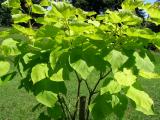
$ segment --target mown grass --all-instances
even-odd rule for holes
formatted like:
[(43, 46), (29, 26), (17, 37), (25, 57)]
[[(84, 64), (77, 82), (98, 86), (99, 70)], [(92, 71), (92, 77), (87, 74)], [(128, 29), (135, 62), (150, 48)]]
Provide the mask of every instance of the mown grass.
[(20, 83), (16, 80), (14, 80), (2, 86), (0, 86), (0, 120), (34, 120), (39, 117), (38, 116), (40, 112), (41, 111), (32, 112), (32, 108), (37, 104), (37, 102), (34, 97), (30, 94), (29, 94), (24, 90), (23, 89), (19, 90), (17, 89), (19, 84)]

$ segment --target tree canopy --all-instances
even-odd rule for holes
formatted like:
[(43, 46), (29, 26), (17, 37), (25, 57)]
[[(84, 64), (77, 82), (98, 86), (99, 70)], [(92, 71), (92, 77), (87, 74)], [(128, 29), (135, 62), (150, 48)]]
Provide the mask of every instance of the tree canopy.
[[(160, 25), (160, 11), (157, 3), (153, 4), (146, 4), (141, 0), (125, 0), (122, 4), (119, 10), (108, 9), (102, 14), (98, 14), (93, 11), (86, 11), (76, 8), (67, 2), (56, 2), (45, 0), (41, 1), (40, 4), (34, 4), (31, 0), (27, 0), (26, 6), (29, 11), (23, 11), (21, 3), (19, 0), (8, 0), (6, 6), (12, 8), (12, 14), (13, 24), (11, 29), (1, 32), (0, 41), (0, 85), (12, 79), (16, 74), (21, 82), (21, 88), (25, 88), (27, 91), (32, 92), (39, 103), (47, 108), (47, 111), (43, 111), (51, 118), (60, 119), (75, 120), (79, 118), (77, 112), (80, 111), (79, 106), (81, 103), (81, 98), (84, 96), (82, 88), (89, 92), (85, 96), (87, 104), (83, 109), (87, 115), (84, 120), (104, 120), (111, 114), (115, 114), (119, 119), (123, 119), (125, 112), (127, 109), (128, 102), (132, 101), (136, 110), (145, 114), (146, 115), (154, 115), (153, 107), (154, 103), (150, 96), (142, 89), (140, 80), (138, 79), (142, 77), (151, 80), (151, 78), (160, 78), (160, 74), (156, 72), (155, 65), (156, 67), (154, 56), (150, 50), (146, 49), (149, 43), (154, 43), (156, 47), (160, 48), (160, 32), (155, 32), (142, 25), (144, 21), (143, 16), (138, 15), (135, 10), (138, 8), (144, 10), (149, 14), (145, 21)], [(73, 96), (77, 99), (73, 103), (74, 110), (69, 110), (65, 100), (68, 100), (68, 91), (73, 89), (76, 85), (77, 89), (77, 93)], [(35, 29), (32, 25), (32, 20), (33, 20), (42, 25), (41, 27)], [(74, 87), (67, 86), (67, 83), (73, 83), (74, 80)], [(45, 9), (46, 6), (51, 6), (51, 10)], [(29, 26), (24, 27), (22, 23), (29, 24)], [(36, 18), (33, 14), (38, 15)]]

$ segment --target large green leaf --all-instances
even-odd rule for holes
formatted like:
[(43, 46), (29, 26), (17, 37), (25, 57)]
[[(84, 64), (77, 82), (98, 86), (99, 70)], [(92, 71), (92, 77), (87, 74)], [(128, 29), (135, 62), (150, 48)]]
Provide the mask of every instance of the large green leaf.
[(88, 20), (88, 23), (90, 23), (97, 27), (101, 26), (100, 25), (99, 21)]
[(126, 95), (136, 103), (136, 110), (140, 111), (147, 115), (152, 115), (154, 114), (152, 110), (153, 102), (153, 101), (149, 96), (148, 94), (143, 91), (141, 91), (133, 87), (130, 87), (128, 90)]
[[(129, 28), (131, 29), (126, 29), (124, 33), (125, 34), (129, 36), (136, 37), (144, 38), (147, 39), (151, 39), (151, 40), (155, 38), (153, 37), (156, 37), (155, 33), (149, 29), (148, 28), (144, 29), (134, 28)], [(140, 39), (139, 38), (139, 40), (140, 40)], [(143, 39), (142, 38), (142, 40), (143, 40)]]
[(107, 120), (107, 119), (109, 115), (114, 115), (111, 113), (114, 113), (119, 117), (117, 118), (122, 119), (125, 113), (125, 111), (127, 107), (127, 103), (128, 103), (126, 99), (127, 98), (122, 95), (117, 95), (119, 96), (113, 95), (103, 94), (102, 96), (98, 96), (94, 99), (93, 103), (89, 106), (89, 109), (92, 115), (92, 118), (95, 120)]
[(92, 66), (88, 66), (86, 62), (83, 60), (81, 59), (73, 63), (70, 63), (71, 67), (79, 74), (80, 74), (81, 77), (86, 80), (87, 78), (91, 73), (94, 69), (94, 67)]
[(50, 6), (50, 4), (49, 0), (41, 0), (40, 5), (43, 6)]
[[(54, 6), (51, 7), (53, 8), (49, 11), (47, 13), (45, 17), (45, 18), (49, 23), (49, 21), (56, 22), (58, 19), (63, 18), (64, 18), (61, 12), (57, 10), (58, 9)], [(53, 17), (55, 18), (52, 18)]]
[(139, 73), (139, 75), (145, 78), (149, 79), (153, 79), (160, 78), (160, 74), (158, 73), (149, 72), (142, 70), (140, 70)]
[(40, 81), (35, 84), (34, 85), (34, 94), (38, 95), (40, 93), (44, 91), (50, 91), (56, 94), (57, 94), (61, 93), (65, 95), (67, 92), (67, 90), (64, 82), (62, 81), (56, 82), (58, 81), (53, 81), (47, 78), (45, 79), (44, 79)]
[(117, 81), (113, 80), (111, 80), (107, 85), (102, 87), (101, 90), (101, 95), (108, 92), (111, 94), (117, 93), (121, 91), (121, 86)]
[(25, 14), (15, 14), (13, 15), (12, 16), (12, 17), (14, 21), (14, 23), (21, 23), (22, 22), (27, 23), (31, 18), (29, 15)]
[(136, 51), (134, 54), (137, 68), (140, 70), (151, 72), (153, 72), (155, 67), (153, 63), (147, 55), (146, 53), (145, 55), (141, 57)]
[(3, 41), (1, 46), (3, 49), (2, 48), (2, 53), (6, 55), (11, 55), (12, 56), (19, 55), (21, 53), (18, 48), (17, 45), (19, 42), (16, 41), (11, 38), (9, 38)]
[(120, 85), (126, 86), (130, 86), (136, 82), (136, 78), (138, 78), (134, 75), (133, 75), (132, 71), (129, 69), (124, 68), (123, 71), (119, 71), (114, 74), (114, 77)]
[(20, 4), (20, 0), (8, 0), (9, 6), (10, 7), (16, 8), (20, 8), (21, 7)]
[(119, 16), (119, 12), (106, 11), (108, 12), (106, 13), (108, 13), (106, 17), (106, 21), (108, 21), (112, 23), (121, 23), (121, 17)]
[(126, 25), (140, 25), (142, 23), (142, 19), (139, 17), (133, 14), (133, 13), (126, 10), (121, 10), (123, 11), (120, 11), (119, 15), (121, 18), (121, 23), (125, 24)]
[(35, 31), (33, 29), (24, 27), (16, 24), (12, 25), (15, 29), (26, 35), (30, 35), (28, 36), (32, 35), (35, 35)]
[(110, 63), (112, 68), (112, 71), (115, 72), (127, 61), (128, 57), (124, 55), (119, 51), (115, 50), (112, 50), (104, 59)]
[(39, 29), (38, 30), (36, 34), (37, 37), (52, 37), (52, 38), (56, 36), (60, 30), (60, 29), (52, 25), (46, 25), (44, 26)]
[(123, 10), (119, 11), (107, 11), (108, 14), (107, 14), (105, 18), (106, 22), (117, 23), (121, 23), (125, 25), (137, 25), (141, 23), (142, 22), (141, 18), (140, 18), (132, 13), (131, 11)]
[(55, 104), (57, 100), (57, 94), (54, 93), (50, 91), (42, 91), (44, 92), (40, 92), (36, 97), (37, 101), (48, 107), (53, 107)]
[(41, 6), (37, 4), (33, 4), (32, 7), (32, 12), (34, 13), (41, 14), (45, 14), (45, 12), (46, 10)]
[(149, 15), (149, 19), (147, 19), (147, 20), (156, 24), (157, 25), (159, 25), (160, 23), (160, 13), (159, 6), (156, 2), (155, 4), (144, 4), (146, 5), (142, 6), (142, 10), (143, 8)]
[(65, 19), (69, 19), (69, 18), (74, 16), (76, 11), (75, 10), (72, 5), (65, 2), (61, 2), (63, 3), (58, 3), (53, 5), (56, 7), (57, 11), (58, 11), (62, 14)]
[(24, 55), (23, 58), (25, 64), (28, 64), (31, 60), (32, 62), (32, 57), (36, 55), (32, 53), (28, 53)]
[(10, 63), (6, 61), (0, 61), (0, 77), (8, 73), (8, 72), (10, 68)]
[(31, 76), (33, 83), (36, 83), (41, 80), (45, 79), (48, 75), (48, 69), (47, 64), (42, 63), (40, 64), (35, 65), (32, 69)]
[(141, 0), (125, 0), (122, 4), (122, 9), (126, 10), (130, 10), (134, 11), (135, 9), (136, 8), (140, 6), (140, 7), (143, 6), (143, 2), (145, 1)]
[(52, 68), (53, 69), (54, 69), (58, 61), (60, 56), (62, 55), (63, 51), (62, 52), (61, 48), (57, 47), (57, 48), (53, 50), (50, 54), (49, 61), (50, 59), (50, 64)]
[(96, 97), (96, 98), (92, 104), (90, 104), (89, 109), (91, 113), (94, 120), (106, 120), (107, 116), (110, 115), (113, 111), (111, 103), (108, 101), (111, 101), (111, 96), (109, 95), (104, 94), (104, 95)]
[(64, 81), (63, 76), (63, 69), (61, 68), (58, 72), (53, 74), (50, 78), (50, 80), (54, 81), (58, 81), (56, 82), (60, 81)]

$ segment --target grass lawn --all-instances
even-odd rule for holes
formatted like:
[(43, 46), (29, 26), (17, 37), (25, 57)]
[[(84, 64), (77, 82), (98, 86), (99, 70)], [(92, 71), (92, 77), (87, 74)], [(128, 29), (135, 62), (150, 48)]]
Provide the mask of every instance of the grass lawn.
[(17, 89), (19, 84), (18, 81), (14, 80), (2, 86), (0, 86), (0, 120), (35, 120), (35, 118), (38, 118), (38, 113), (39, 115), (40, 111), (32, 112), (32, 108), (37, 104), (37, 102), (33, 96), (29, 94), (24, 90), (23, 89), (19, 90)]

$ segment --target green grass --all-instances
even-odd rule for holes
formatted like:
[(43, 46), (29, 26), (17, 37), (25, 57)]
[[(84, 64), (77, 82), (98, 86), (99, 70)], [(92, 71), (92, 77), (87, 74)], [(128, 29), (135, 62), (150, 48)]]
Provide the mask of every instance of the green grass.
[(38, 116), (40, 112), (40, 110), (38, 111), (32, 112), (32, 108), (37, 104), (37, 100), (36, 102), (35, 97), (30, 94), (28, 94), (25, 90), (21, 89), (22, 90), (17, 89), (19, 84), (18, 81), (14, 80), (10, 82), (9, 82), (2, 86), (0, 86), (0, 120), (34, 120), (39, 117)]

